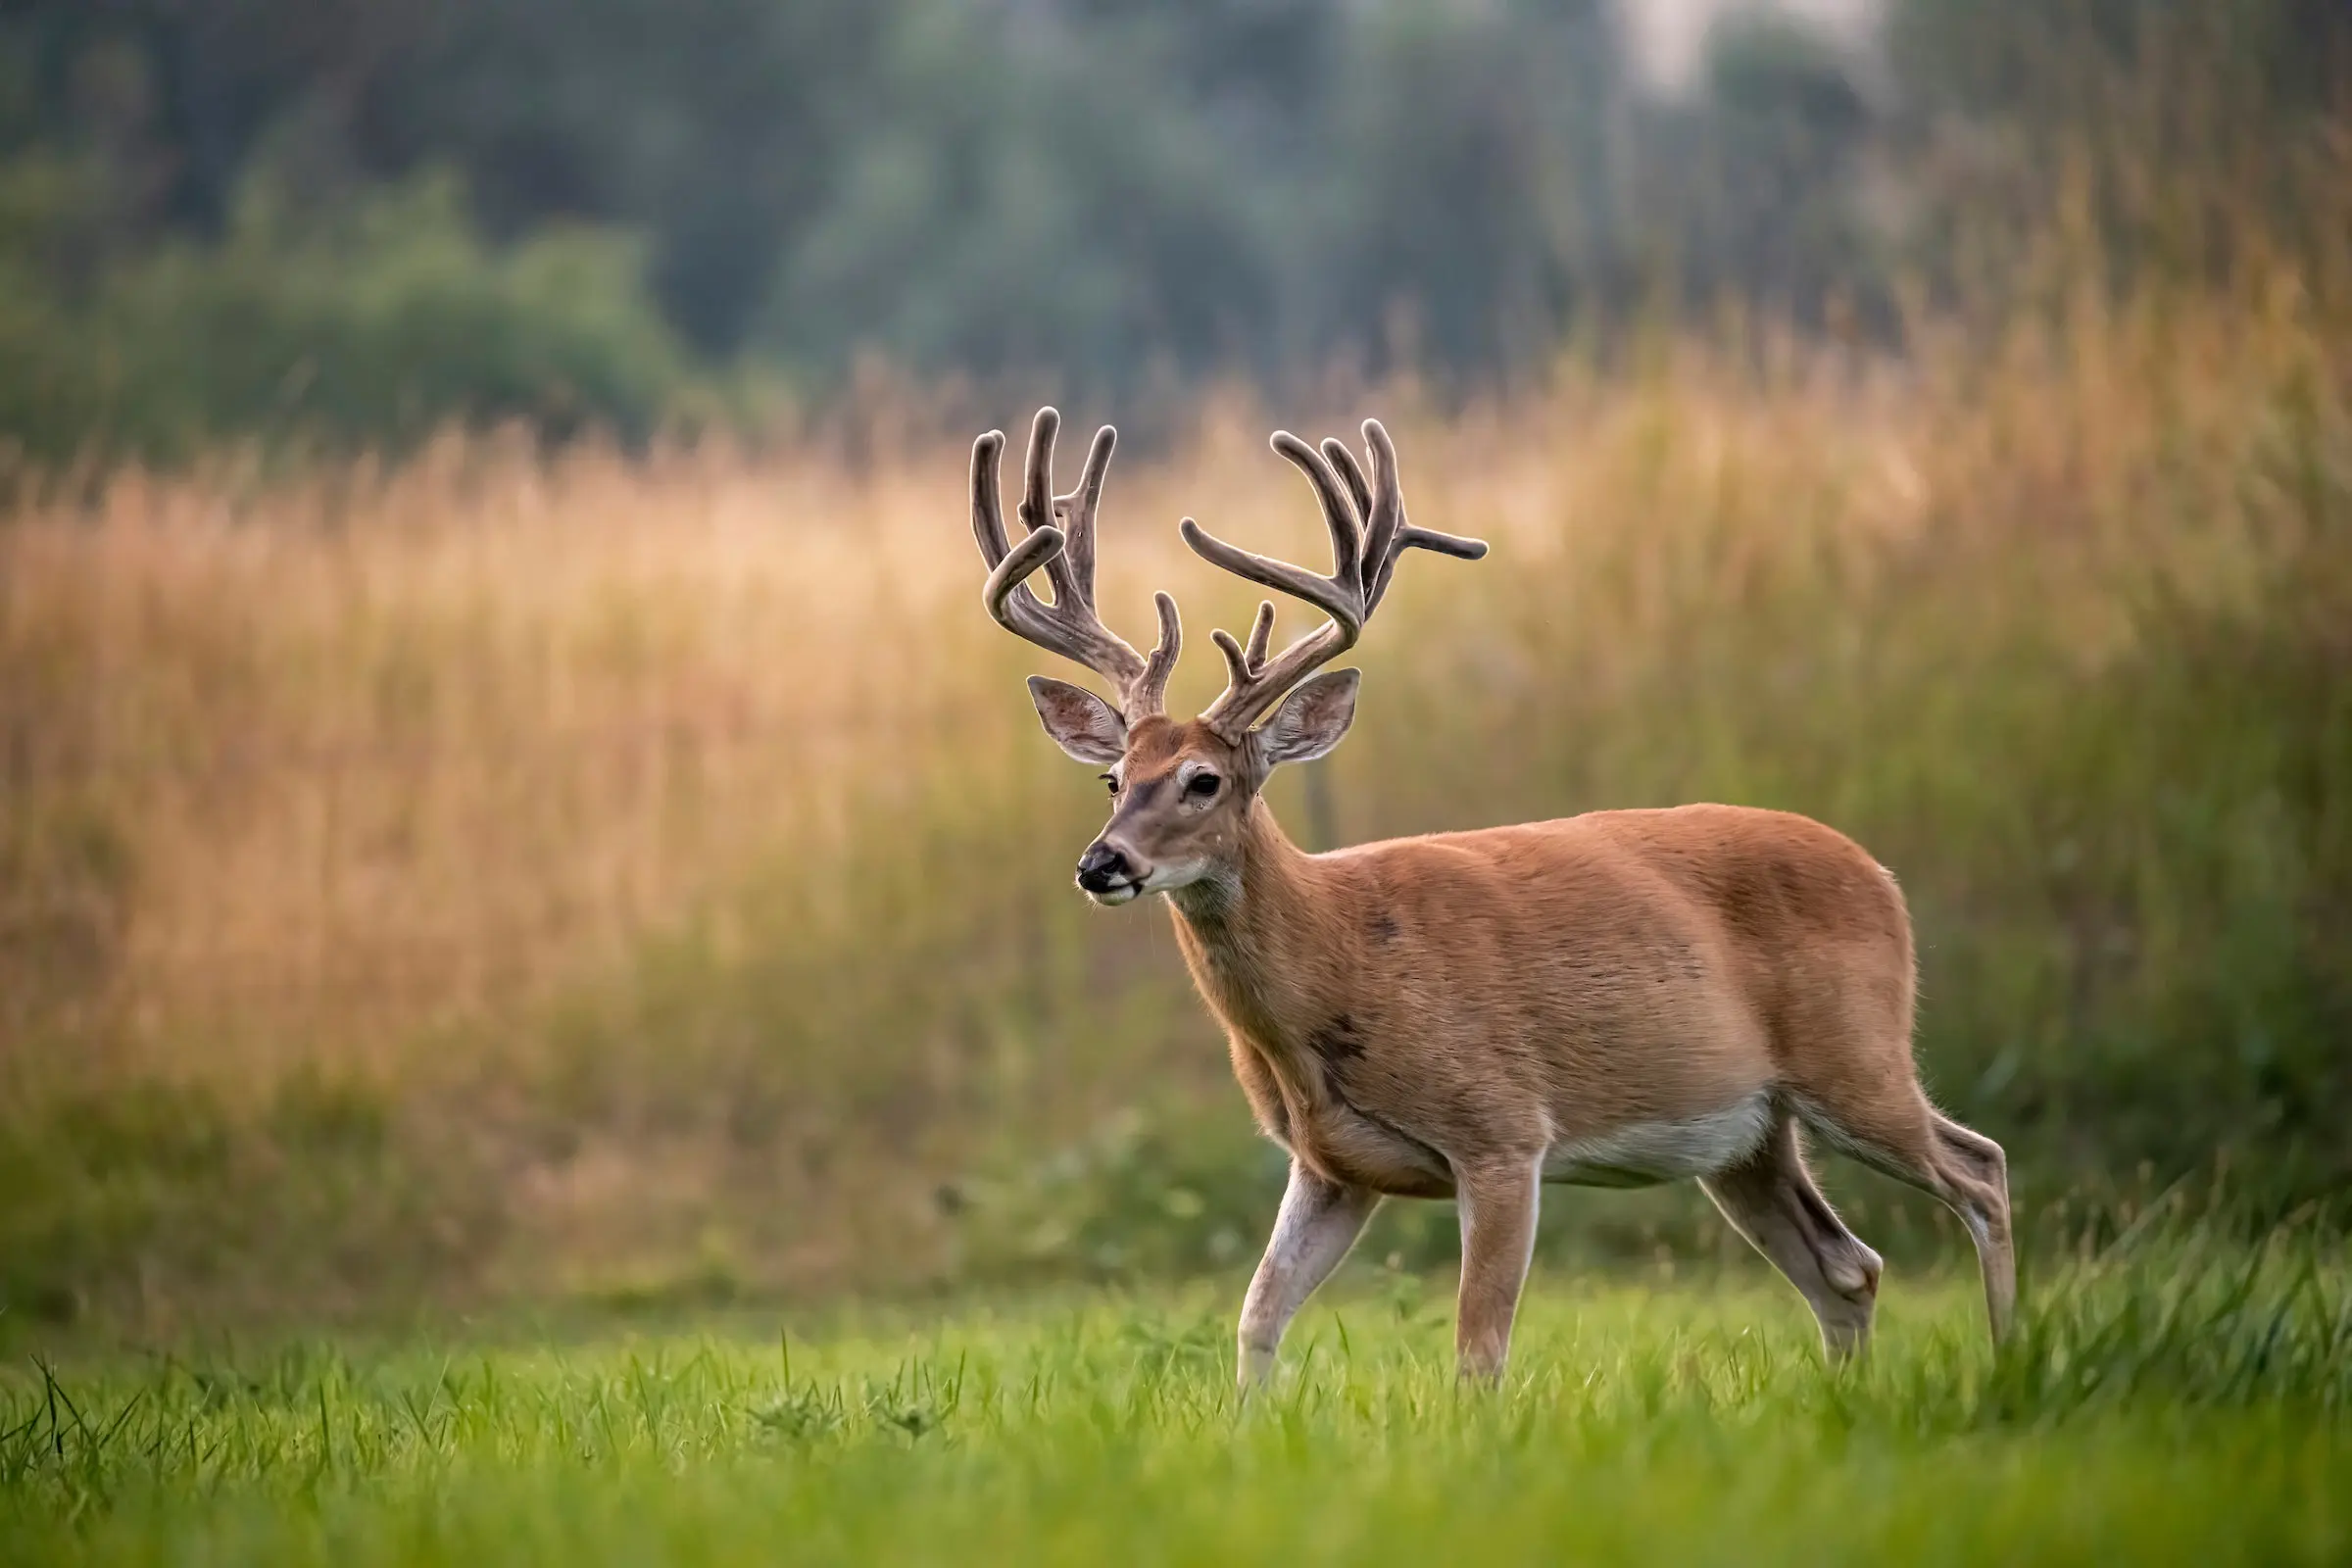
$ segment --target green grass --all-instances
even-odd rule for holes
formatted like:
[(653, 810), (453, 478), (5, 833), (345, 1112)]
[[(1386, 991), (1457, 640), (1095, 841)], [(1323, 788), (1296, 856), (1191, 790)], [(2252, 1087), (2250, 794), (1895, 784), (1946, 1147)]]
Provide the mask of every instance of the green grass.
[(2352, 1547), (2352, 1275), (2321, 1245), (2281, 1241), (2255, 1252), (2190, 1237), (2050, 1272), (2008, 1353), (1986, 1347), (1972, 1280), (1890, 1280), (1877, 1353), (1856, 1373), (1825, 1372), (1795, 1298), (1752, 1275), (1658, 1290), (1556, 1275), (1535, 1283), (1505, 1389), (1457, 1389), (1449, 1367), (1450, 1309), (1441, 1284), (1365, 1269), (1295, 1327), (1281, 1382), (1246, 1405), (1229, 1391), (1231, 1285), (838, 1319), (820, 1334), (734, 1320), (696, 1331), (527, 1344), (510, 1332), (471, 1340), (19, 1362), (0, 1377), (0, 1560), (129, 1562), (714, 1561), (2342, 1561)]

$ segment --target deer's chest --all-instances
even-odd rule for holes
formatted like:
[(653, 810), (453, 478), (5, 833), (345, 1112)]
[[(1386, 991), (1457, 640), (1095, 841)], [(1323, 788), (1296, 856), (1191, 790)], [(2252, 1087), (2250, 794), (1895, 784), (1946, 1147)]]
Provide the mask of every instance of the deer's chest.
[(1443, 1153), (1383, 1119), (1360, 1109), (1348, 1099), (1343, 1061), (1315, 1052), (1267, 1051), (1237, 1032), (1231, 1043), (1235, 1070), (1261, 1128), (1306, 1166), (1328, 1179), (1396, 1197), (1450, 1198), (1454, 1190), (1449, 1166)]

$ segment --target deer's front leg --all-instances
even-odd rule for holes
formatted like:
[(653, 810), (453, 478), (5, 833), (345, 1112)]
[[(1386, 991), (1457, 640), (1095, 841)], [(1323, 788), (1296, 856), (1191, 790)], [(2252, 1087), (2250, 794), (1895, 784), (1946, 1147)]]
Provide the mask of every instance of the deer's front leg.
[(1309, 1297), (1343, 1261), (1381, 1200), (1371, 1190), (1335, 1183), (1314, 1174), (1294, 1158), (1274, 1230), (1246, 1297), (1239, 1326), (1238, 1382), (1245, 1391), (1262, 1381), (1272, 1370), (1280, 1341), (1289, 1323)]
[(1507, 1358), (1514, 1316), (1531, 1260), (1541, 1190), (1541, 1160), (1500, 1161), (1455, 1171), (1462, 1243), (1462, 1262), (1457, 1307), (1457, 1372), (1464, 1377), (1490, 1381), (1499, 1378)]

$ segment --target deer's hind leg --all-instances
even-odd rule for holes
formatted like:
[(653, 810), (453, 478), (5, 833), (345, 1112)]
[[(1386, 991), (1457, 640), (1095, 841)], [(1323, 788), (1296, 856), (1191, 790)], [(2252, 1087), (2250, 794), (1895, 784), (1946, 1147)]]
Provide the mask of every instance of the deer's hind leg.
[(1973, 1242), (1980, 1261), (1991, 1334), (1996, 1345), (2006, 1339), (2016, 1310), (2017, 1284), (2005, 1154), (1997, 1143), (1937, 1112), (1914, 1085), (1899, 1094), (1875, 1098), (1854, 1097), (1834, 1104), (1811, 1093), (1796, 1101), (1804, 1122), (1836, 1147), (1883, 1173), (1938, 1199), (1961, 1219)]
[(1847, 1360), (1866, 1348), (1873, 1322), (1882, 1258), (1847, 1229), (1814, 1183), (1804, 1161), (1794, 1120), (1785, 1114), (1778, 1119), (1762, 1146), (1740, 1162), (1700, 1180), (1702, 1187), (1729, 1222), (1777, 1267), (1808, 1301), (1819, 1323), (1826, 1354), (1834, 1362)]

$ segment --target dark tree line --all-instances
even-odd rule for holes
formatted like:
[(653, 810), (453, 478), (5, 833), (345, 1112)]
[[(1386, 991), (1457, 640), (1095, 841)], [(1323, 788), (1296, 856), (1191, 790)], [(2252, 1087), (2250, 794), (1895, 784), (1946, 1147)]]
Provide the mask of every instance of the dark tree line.
[(1760, 10), (1719, 22), (1694, 89), (1667, 98), (1632, 79), (1611, 0), (45, 0), (0, 12), (0, 425), (40, 453), (101, 440), (167, 451), (279, 422), (361, 439), (397, 439), (453, 416), (644, 427), (761, 378), (822, 386), (867, 351), (918, 371), (1043, 372), (1085, 384), (1410, 360), (1476, 378), (1543, 365), (1565, 332), (1657, 304), (1745, 299), (1803, 321), (1833, 307), (1882, 311), (1903, 278), (1936, 279), (1968, 227), (2028, 226), (2047, 201), (2059, 145), (2228, 171), (2230, 147), (2287, 148), (2331, 111), (2352, 28), (2336, 0), (1891, 0), (1872, 36), (1829, 39)]

